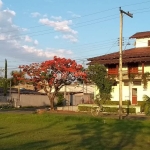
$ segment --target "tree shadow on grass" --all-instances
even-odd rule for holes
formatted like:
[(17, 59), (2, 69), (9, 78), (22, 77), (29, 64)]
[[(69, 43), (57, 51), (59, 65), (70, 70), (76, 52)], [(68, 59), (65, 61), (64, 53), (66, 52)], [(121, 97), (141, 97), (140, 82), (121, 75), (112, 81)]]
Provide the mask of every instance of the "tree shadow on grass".
[(15, 146), (11, 147), (13, 146), (10, 146), (6, 148), (3, 149), (3, 148), (0, 150), (33, 150), (44, 149), (46, 144), (47, 144), (47, 141), (37, 141), (33, 142), (30, 142), (23, 144)]
[(102, 119), (97, 119), (91, 123), (87, 124), (77, 124), (77, 125), (73, 127), (69, 127), (69, 130), (75, 131), (74, 133), (69, 135), (70, 136), (80, 136), (81, 140), (74, 148), (80, 150), (80, 149), (89, 150), (101, 150), (105, 149), (107, 150), (112, 149), (116, 150), (123, 149), (140, 149), (145, 147), (148, 148), (149, 142), (148, 144), (145, 140), (145, 143), (140, 142), (141, 139), (138, 139), (138, 135), (139, 137), (141, 132), (143, 135), (148, 135), (149, 133), (142, 133), (142, 130), (148, 130), (148, 129), (150, 126), (146, 127), (147, 126), (143, 127), (143, 125), (141, 121), (135, 121), (121, 120), (123, 121), (117, 120), (111, 120), (109, 119), (104, 121), (104, 117), (102, 121)]
[(11, 134), (12, 133), (5, 133), (7, 132), (0, 134), (4, 136), (0, 136), (0, 140), (13, 137), (24, 133), (25, 132), (19, 132)]
[[(25, 150), (27, 149), (38, 150), (42, 149), (47, 150), (101, 150), (110, 150), (129, 149), (133, 150), (137, 149), (144, 149), (148, 148), (150, 143), (143, 139), (146, 138), (150, 135), (150, 121), (145, 122), (134, 120), (123, 120), (104, 118), (96, 118), (84, 116), (62, 116), (57, 115), (51, 116), (46, 115), (37, 117), (38, 121), (42, 121), (47, 122), (38, 126), (27, 131), (24, 130), (25, 134), (22, 132), (17, 132), (13, 134), (8, 133), (4, 136), (3, 134), (1, 137), (2, 139), (12, 137), (17, 135), (22, 136), (25, 138), (29, 137), (30, 133), (34, 134), (34, 139), (32, 138), (24, 141), (20, 140), (17, 144), (11, 145), (5, 147), (1, 147), (0, 149), (11, 150)], [(40, 134), (37, 133), (40, 131)]]

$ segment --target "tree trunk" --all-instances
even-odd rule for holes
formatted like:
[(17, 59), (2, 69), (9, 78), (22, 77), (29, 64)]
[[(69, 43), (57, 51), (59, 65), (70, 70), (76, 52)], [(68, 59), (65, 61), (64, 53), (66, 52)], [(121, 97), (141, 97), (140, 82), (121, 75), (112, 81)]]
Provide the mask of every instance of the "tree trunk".
[(50, 103), (50, 107), (53, 111), (54, 109), (54, 100), (56, 96), (57, 92), (53, 92), (55, 93), (49, 93), (48, 96)]

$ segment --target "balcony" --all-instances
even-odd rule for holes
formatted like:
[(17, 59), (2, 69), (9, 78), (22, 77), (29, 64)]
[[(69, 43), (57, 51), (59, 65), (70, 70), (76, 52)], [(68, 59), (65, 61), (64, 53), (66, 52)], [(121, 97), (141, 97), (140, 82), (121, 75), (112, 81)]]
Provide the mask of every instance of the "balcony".
[(108, 70), (108, 75), (114, 75), (118, 76), (119, 74), (118, 70)]
[[(122, 70), (122, 75), (123, 79), (129, 79), (129, 77), (136, 79), (141, 79), (142, 77), (142, 70), (129, 70), (131, 71), (127, 70)], [(118, 79), (119, 75), (119, 71), (115, 70), (109, 70), (108, 73), (108, 75), (117, 77)]]

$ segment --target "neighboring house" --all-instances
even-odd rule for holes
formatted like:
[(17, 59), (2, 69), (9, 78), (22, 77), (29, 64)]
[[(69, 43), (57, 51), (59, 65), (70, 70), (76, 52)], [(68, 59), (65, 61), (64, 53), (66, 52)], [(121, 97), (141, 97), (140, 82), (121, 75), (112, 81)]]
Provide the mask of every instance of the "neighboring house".
[[(64, 97), (67, 101), (67, 105), (77, 105), (83, 103), (93, 103), (94, 95), (94, 93), (95, 85), (87, 84), (89, 85), (84, 84), (86, 85), (80, 84), (78, 85), (74, 84), (70, 84), (72, 85), (67, 85), (62, 87), (59, 92), (59, 93), (63, 93), (64, 95)], [(45, 93), (43, 89), (42, 89), (38, 91), (40, 92), (38, 93)], [(53, 90), (52, 91), (53, 93)]]
[[(20, 106), (26, 107), (29, 106), (38, 106), (36, 107), (43, 106), (48, 106), (50, 103), (48, 97), (44, 91), (44, 90), (37, 91), (33, 90), (33, 86), (27, 85), (20, 85), (13, 88), (8, 89), (8, 97), (0, 96), (0, 106), (1, 104), (1, 103), (6, 102), (9, 100), (13, 100), (14, 104), (15, 107)], [(83, 103), (91, 103), (93, 102), (94, 92), (94, 85), (89, 85), (84, 84), (86, 85), (68, 85), (65, 87), (61, 88), (59, 92), (64, 94), (65, 100), (66, 98), (66, 103), (63, 104), (65, 105), (70, 105), (72, 106), (77, 105)], [(57, 96), (54, 101), (56, 104), (57, 102)], [(19, 89), (21, 90), (18, 90)]]
[[(122, 58), (123, 63), (122, 72), (123, 76), (122, 89), (122, 96), (123, 101), (128, 100), (130, 100), (132, 105), (136, 105), (139, 101), (143, 101), (143, 95), (147, 95), (150, 96), (150, 79), (148, 76), (150, 72), (150, 31), (146, 32), (139, 32), (131, 36), (130, 39), (135, 37), (135, 47), (130, 49), (124, 50), (123, 49)], [(113, 85), (112, 97), (111, 101), (118, 101), (119, 99), (119, 52), (120, 51), (116, 52), (88, 59), (88, 61), (90, 61), (89, 65), (92, 64), (90, 65), (97, 63), (105, 65), (110, 76), (114, 76), (117, 82), (117, 83), (114, 87)]]

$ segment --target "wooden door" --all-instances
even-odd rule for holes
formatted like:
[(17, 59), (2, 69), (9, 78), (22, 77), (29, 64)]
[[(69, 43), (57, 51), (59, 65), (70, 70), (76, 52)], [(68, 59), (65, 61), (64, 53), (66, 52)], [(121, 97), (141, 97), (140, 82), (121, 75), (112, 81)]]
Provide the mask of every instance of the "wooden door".
[(132, 104), (137, 104), (137, 88), (132, 88)]

